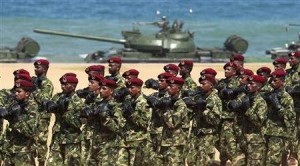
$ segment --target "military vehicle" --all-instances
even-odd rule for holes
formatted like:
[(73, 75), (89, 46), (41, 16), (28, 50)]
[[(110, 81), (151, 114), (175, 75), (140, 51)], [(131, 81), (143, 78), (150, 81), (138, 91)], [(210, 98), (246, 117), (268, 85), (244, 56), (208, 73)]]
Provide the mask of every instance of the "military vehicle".
[[(117, 39), (111, 38), (77, 34), (56, 31), (37, 29), (34, 30), (34, 32), (45, 34), (62, 36), (92, 40), (121, 44), (125, 47), (106, 51), (97, 51), (94, 53), (89, 54), (85, 57), (85, 61), (88, 62), (106, 61), (107, 58), (113, 54), (121, 55), (123, 60), (126, 62), (170, 62), (179, 61), (183, 59), (190, 59), (196, 61), (204, 61), (208, 58), (208, 61), (227, 61), (233, 54), (238, 52), (243, 53), (247, 50), (248, 46), (247, 41), (235, 35), (228, 38), (225, 43), (225, 48), (203, 49), (197, 48), (194, 42), (194, 33), (189, 31), (183, 31), (182, 28), (184, 23), (181, 21), (175, 20), (171, 26), (169, 26), (169, 21), (164, 16), (160, 21), (152, 22), (138, 22), (134, 24), (133, 30), (129, 31), (122, 31), (123, 39)], [(155, 25), (162, 29), (155, 34), (149, 35), (145, 35), (136, 27), (140, 25)]]
[(1, 48), (0, 49), (0, 62), (10, 63), (17, 62), (31, 62), (37, 55), (40, 49), (39, 43), (29, 37), (22, 37), (20, 41), (18, 42), (16, 47), (12, 48), (7, 47)]
[[(300, 31), (298, 34), (298, 41), (292, 41), (292, 42), (288, 44), (287, 42), (285, 45), (285, 47), (279, 47), (273, 48), (269, 50), (266, 50), (266, 55), (271, 55), (271, 59), (275, 59), (279, 57), (283, 57), (288, 58), (288, 54), (291, 52), (295, 51), (300, 50)], [(289, 24), (289, 26), (299, 26), (300, 28), (300, 24)]]

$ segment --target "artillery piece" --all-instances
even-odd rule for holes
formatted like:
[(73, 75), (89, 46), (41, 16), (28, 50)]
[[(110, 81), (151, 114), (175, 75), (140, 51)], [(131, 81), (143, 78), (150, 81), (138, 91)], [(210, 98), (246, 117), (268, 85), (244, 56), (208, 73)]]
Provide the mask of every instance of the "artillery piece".
[[(207, 50), (201, 50), (197, 48), (194, 42), (194, 33), (187, 31), (182, 31), (183, 22), (175, 20), (170, 28), (169, 23), (163, 16), (161, 21), (153, 22), (139, 22), (134, 25), (154, 25), (159, 27), (162, 29), (160, 31), (154, 34), (150, 35), (145, 35), (141, 33), (139, 29), (135, 27), (130, 31), (122, 31), (123, 39), (117, 39), (111, 38), (77, 34), (56, 31), (37, 29), (34, 30), (34, 32), (38, 33), (63, 36), (77, 38), (120, 44), (124, 46), (123, 48), (110, 50), (110, 51), (122, 56), (123, 61), (128, 62), (171, 62), (180, 61), (183, 59), (190, 59), (196, 61), (201, 61), (201, 54), (204, 56), (208, 56), (212, 57), (214, 53), (211, 53), (211, 48), (209, 55)], [(104, 51), (98, 51), (94, 53), (88, 54), (85, 58), (85, 62), (105, 61), (111, 55), (106, 56)], [(219, 50), (220, 57), (223, 57), (222, 61), (227, 60), (231, 57), (233, 51), (229, 50), (226, 54), (226, 56), (222, 55), (222, 51)], [(246, 50), (248, 46), (248, 43), (246, 43)], [(231, 56), (227, 56), (229, 52)]]

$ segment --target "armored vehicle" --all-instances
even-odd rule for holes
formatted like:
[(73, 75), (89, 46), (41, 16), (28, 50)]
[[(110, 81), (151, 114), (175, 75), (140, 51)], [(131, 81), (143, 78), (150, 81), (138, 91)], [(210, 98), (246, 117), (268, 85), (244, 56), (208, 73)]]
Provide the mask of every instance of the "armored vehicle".
[[(285, 45), (285, 47), (279, 47), (273, 48), (269, 50), (266, 50), (266, 55), (271, 55), (271, 59), (275, 59), (279, 57), (283, 57), (288, 58), (288, 55), (290, 52), (300, 50), (300, 31), (298, 34), (298, 41), (292, 41), (292, 42), (288, 44), (287, 42)], [(289, 24), (289, 26), (299, 26), (300, 28), (300, 24)]]
[[(169, 62), (179, 61), (183, 59), (190, 59), (196, 61), (202, 61), (202, 56), (210, 57), (210, 61), (217, 61), (223, 57), (222, 61), (231, 56), (233, 52), (243, 52), (247, 50), (248, 42), (238, 36), (239, 40), (233, 40), (234, 37), (228, 38), (226, 44), (226, 49), (201, 49), (197, 48), (194, 42), (194, 33), (189, 31), (183, 31), (182, 28), (184, 23), (181, 21), (175, 20), (171, 26), (169, 26), (169, 21), (163, 16), (160, 21), (152, 22), (137, 22), (131, 31), (122, 31), (123, 39), (118, 39), (86, 35), (75, 34), (63, 32), (39, 29), (35, 29), (34, 32), (45, 34), (62, 36), (92, 40), (121, 44), (125, 47), (106, 51), (97, 51), (94, 53), (88, 54), (84, 57), (86, 62), (105, 61), (110, 55), (115, 54), (121, 55), (123, 60), (126, 62)], [(141, 32), (137, 26), (138, 25), (151, 25), (158, 26), (161, 30), (153, 35), (146, 35)]]
[(29, 37), (22, 37), (20, 41), (18, 43), (16, 47), (12, 48), (7, 47), (1, 48), (0, 49), (0, 62), (29, 62), (35, 57), (36, 57), (40, 49), (39, 43)]

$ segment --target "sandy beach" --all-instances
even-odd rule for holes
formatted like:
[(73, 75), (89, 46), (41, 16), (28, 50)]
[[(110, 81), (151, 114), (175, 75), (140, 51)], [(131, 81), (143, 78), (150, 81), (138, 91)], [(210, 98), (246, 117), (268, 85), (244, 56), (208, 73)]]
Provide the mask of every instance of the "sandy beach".
[[(87, 75), (85, 72), (85, 68), (91, 65), (95, 65), (97, 63), (50, 63), (50, 65), (47, 76), (51, 79), (53, 83), (55, 88), (54, 93), (60, 92), (61, 90), (60, 86), (59, 79), (64, 73), (71, 72), (76, 73), (79, 80), (77, 87), (79, 89), (86, 87), (88, 84)], [(11, 88), (13, 85), (13, 71), (23, 68), (29, 71), (31, 75), (34, 75), (34, 68), (33, 63), (0, 63), (0, 89), (7, 88)], [(140, 72), (139, 77), (144, 81), (150, 78), (157, 78), (157, 75), (164, 72), (163, 66), (167, 64), (159, 63), (123, 63), (121, 70), (121, 74), (126, 71), (130, 69), (136, 69)], [(217, 78), (224, 78), (224, 72), (223, 67), (225, 63), (195, 63), (192, 73), (192, 77), (198, 84), (199, 72), (206, 68), (211, 68), (215, 69), (218, 73)], [(256, 72), (259, 67), (264, 66), (270, 67), (272, 70), (274, 66), (270, 63), (247, 63), (243, 66)], [(108, 73), (108, 63), (102, 63), (105, 67), (105, 75), (109, 74)], [(143, 89), (144, 93), (148, 94), (154, 91), (147, 89)]]

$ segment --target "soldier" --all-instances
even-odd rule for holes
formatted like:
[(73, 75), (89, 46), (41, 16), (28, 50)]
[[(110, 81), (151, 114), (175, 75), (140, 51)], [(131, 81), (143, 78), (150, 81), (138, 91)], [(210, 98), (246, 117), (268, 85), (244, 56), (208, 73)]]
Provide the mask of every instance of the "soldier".
[(8, 120), (10, 124), (10, 128), (7, 132), (5, 141), (3, 147), (4, 152), (5, 150), (4, 165), (34, 165), (35, 163), (34, 159), (37, 146), (36, 143), (36, 136), (39, 134), (37, 129), (39, 120), (38, 107), (37, 103), (33, 100), (30, 100), (31, 93), (33, 89), (33, 83), (25, 80), (17, 80), (15, 84), (15, 90), (16, 100), (9, 106), (0, 108), (0, 118), (4, 118)]
[(38, 144), (38, 150), (37, 148), (38, 154), (38, 160), (41, 165), (45, 163), (47, 151), (48, 149), (47, 145), (48, 133), (48, 127), (50, 123), (51, 114), (50, 114), (45, 111), (43, 111), (43, 101), (50, 100), (52, 97), (54, 88), (53, 84), (49, 78), (47, 78), (47, 72), (49, 68), (49, 60), (39, 59), (34, 62), (34, 66), (35, 76), (32, 77), (32, 81), (34, 86), (35, 86), (35, 90), (33, 92), (33, 96), (39, 106), (40, 119), (39, 124), (39, 139), (37, 140)]
[(116, 163), (118, 148), (117, 142), (119, 142), (120, 136), (120, 129), (125, 125), (125, 120), (122, 115), (121, 109), (114, 104), (113, 93), (115, 87), (116, 89), (116, 85), (115, 81), (108, 79), (103, 79), (101, 82), (101, 86), (100, 95), (102, 100), (97, 102), (91, 107), (83, 110), (84, 114), (92, 121), (93, 134), (92, 139), (92, 144), (88, 158), (87, 165), (111, 165), (112, 163)]
[(173, 76), (177, 76), (179, 71), (180, 70), (178, 66), (174, 64), (168, 64), (166, 65), (165, 65), (163, 69), (164, 69), (164, 71), (169, 73), (173, 75)]
[(192, 130), (191, 143), (193, 147), (188, 148), (195, 151), (197, 153), (189, 153), (189, 156), (193, 157), (191, 161), (188, 160), (189, 165), (210, 165), (214, 157), (215, 152), (214, 150), (215, 144), (218, 138), (218, 127), (221, 121), (222, 107), (222, 103), (218, 95), (217, 90), (213, 87), (216, 85), (215, 78), (209, 75), (204, 75), (199, 78), (200, 87), (203, 93), (202, 95), (195, 97), (196, 107), (193, 118), (196, 125), (193, 126)]
[(105, 66), (101, 65), (92, 65), (88, 67), (85, 69), (85, 72), (89, 75), (93, 75), (97, 74), (96, 75), (98, 74), (102, 76), (104, 76), (105, 70)]
[(131, 98), (126, 100), (122, 105), (123, 111), (123, 115), (126, 119), (126, 123), (123, 129), (124, 133), (123, 134), (123, 138), (125, 146), (123, 146), (119, 151), (124, 153), (119, 157), (117, 164), (135, 165), (139, 165), (148, 164), (153, 162), (153, 157), (155, 156), (150, 156), (150, 153), (153, 152), (152, 146), (150, 142), (150, 136), (148, 131), (151, 115), (151, 109), (148, 104), (142, 93), (143, 80), (136, 78), (132, 78), (126, 83), (126, 87), (128, 88)]
[(131, 69), (126, 71), (122, 74), (123, 75), (121, 76), (125, 78), (125, 82), (127, 82), (129, 79), (134, 78), (138, 78), (139, 73), (140, 72), (135, 69)]
[(56, 120), (53, 133), (54, 137), (52, 143), (50, 147), (50, 154), (48, 162), (49, 165), (79, 165), (82, 163), (81, 156), (81, 150), (80, 152), (82, 137), (80, 127), (81, 127), (80, 114), (84, 104), (82, 100), (76, 95), (75, 90), (78, 83), (78, 79), (76, 78), (76, 74), (72, 73), (67, 73), (59, 79), (61, 84), (62, 92), (57, 94), (53, 96), (52, 100), (46, 103), (46, 108), (47, 112), (55, 113)]
[(297, 154), (296, 150), (299, 145), (300, 143), (299, 138), (297, 138), (297, 135), (300, 136), (300, 104), (299, 95), (295, 95), (296, 93), (293, 94), (293, 91), (297, 90), (295, 89), (296, 85), (299, 85), (300, 79), (299, 73), (300, 71), (300, 51), (295, 51), (297, 52), (291, 53), (289, 55), (289, 63), (291, 67), (291, 68), (286, 70), (287, 75), (286, 78), (285, 83), (286, 81), (286, 89), (291, 95), (293, 97), (295, 110), (296, 114), (296, 125), (294, 138), (291, 143), (293, 144), (292, 146), (291, 153), (290, 157), (299, 160), (300, 154), (300, 152)]
[(120, 71), (122, 63), (122, 59), (120, 57), (114, 56), (112, 57), (111, 57), (107, 60), (109, 68), (109, 74), (111, 75), (106, 76), (106, 78), (115, 80), (117, 84), (117, 87), (125, 87), (125, 79), (120, 75)]
[(183, 100), (180, 97), (180, 92), (182, 87), (184, 83), (184, 79), (177, 77), (171, 77), (167, 79), (169, 85), (168, 90), (169, 97), (161, 98), (162, 105), (161, 103), (161, 108), (165, 112), (162, 114), (163, 122), (162, 140), (160, 154), (163, 158), (163, 165), (183, 165), (185, 160), (183, 153), (185, 148), (186, 142), (186, 136), (181, 126), (186, 122), (187, 114), (187, 107)]
[(193, 68), (193, 61), (187, 60), (183, 60), (185, 61), (181, 61), (178, 65), (178, 66), (180, 70), (180, 74), (185, 81), (185, 82), (182, 88), (183, 92), (185, 90), (196, 90), (197, 85), (193, 80), (191, 77), (191, 72)]
[(285, 70), (286, 69), (286, 65), (288, 61), (287, 60), (287, 59), (283, 57), (280, 57), (276, 58), (273, 62), (274, 70), (276, 70), (280, 69)]
[(239, 72), (243, 67), (244, 69), (244, 56), (243, 55), (238, 53), (238, 54), (233, 55), (230, 59), (231, 64), (232, 63), (235, 63), (237, 66), (237, 74), (239, 74)]
[(216, 77), (217, 73), (214, 69), (210, 68), (207, 68), (203, 69), (200, 73), (200, 77), (203, 76), (209, 75), (215, 78), (216, 85), (217, 84), (219, 80), (214, 77)]
[(270, 75), (271, 73), (271, 69), (267, 67), (261, 67), (256, 71), (257, 75), (264, 77), (266, 80), (263, 86), (260, 91), (260, 94), (261, 92), (263, 96), (265, 92), (266, 93), (271, 92), (273, 88), (271, 86), (269, 82)]
[(266, 165), (280, 165), (282, 158), (286, 158), (289, 140), (291, 139), (293, 134), (292, 130), (295, 124), (295, 119), (294, 104), (292, 99), (290, 95), (284, 90), (285, 76), (286, 74), (284, 70), (275, 70), (271, 75), (271, 85), (273, 89), (271, 93), (266, 96), (266, 100), (268, 105), (268, 116), (266, 121), (265, 130), (265, 135), (267, 147), (266, 160)]

